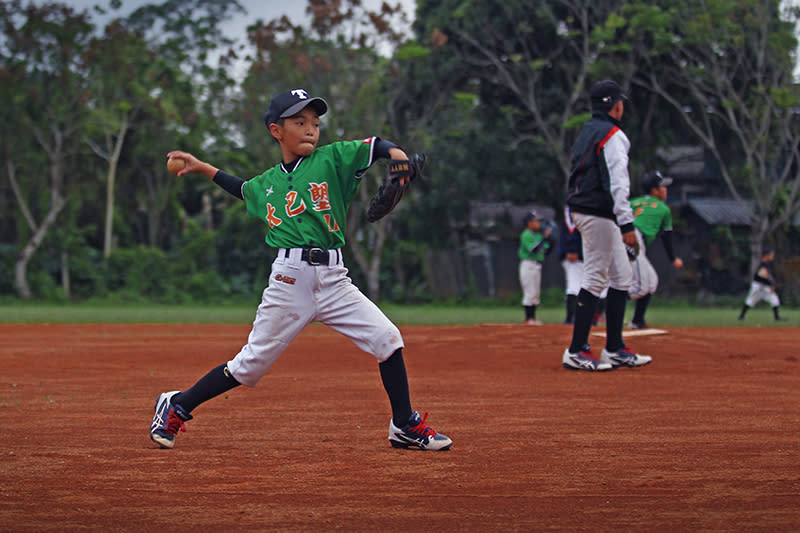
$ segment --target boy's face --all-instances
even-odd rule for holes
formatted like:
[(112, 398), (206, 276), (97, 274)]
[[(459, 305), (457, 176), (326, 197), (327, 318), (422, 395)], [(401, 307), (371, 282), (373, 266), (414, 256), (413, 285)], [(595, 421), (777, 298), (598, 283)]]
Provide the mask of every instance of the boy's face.
[(541, 223), (539, 219), (534, 219), (529, 221), (527, 226), (530, 231), (536, 232), (540, 230), (541, 228)]
[(275, 123), (271, 124), (270, 131), (280, 144), (285, 156), (287, 152), (296, 157), (306, 157), (310, 155), (319, 140), (319, 132), (320, 120), (316, 112), (310, 105), (293, 116), (283, 119), (283, 125)]
[(662, 185), (659, 186), (654, 188), (653, 191), (653, 195), (657, 198), (662, 201), (666, 201), (668, 195), (667, 188), (666, 186)]

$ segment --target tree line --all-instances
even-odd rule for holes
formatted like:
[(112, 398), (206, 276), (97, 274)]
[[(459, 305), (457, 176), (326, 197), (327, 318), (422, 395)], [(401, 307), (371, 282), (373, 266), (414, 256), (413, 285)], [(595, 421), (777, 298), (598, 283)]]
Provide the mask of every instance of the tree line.
[(392, 216), (372, 225), (363, 213), (385, 172), (378, 164), (367, 174), (347, 220), (347, 262), (372, 298), (426, 299), (423, 263), (426, 249), (462, 247), (469, 236), (469, 207), (476, 201), (505, 201), (562, 206), (571, 142), (589, 112), (587, 89), (600, 78), (614, 78), (627, 88), (631, 99), (623, 122), (632, 141), (631, 176), (662, 165), (657, 148), (685, 144), (700, 145), (714, 156), (721, 194), (754, 206), (749, 242), (751, 263), (759, 258), (761, 247), (788, 233), (800, 206), (800, 88), (791, 75), (797, 65), (797, 8), (784, 8), (778, 0), (655, 1), (585, 0), (502, 1), (418, 0), (415, 14), (388, 3), (370, 11), (357, 0), (307, 1), (308, 24), (296, 25), (286, 18), (253, 21), (242, 38), (225, 37), (219, 23), (244, 10), (236, 0), (170, 0), (148, 4), (122, 17), (119, 0), (82, 12), (60, 3), (0, 1), (0, 92), (3, 98), (0, 144), (0, 294), (10, 297), (84, 299), (98, 296), (165, 301), (195, 301), (256, 295), (265, 284), (272, 253), (263, 242), (263, 224), (248, 219), (242, 205), (207, 180), (190, 176), (178, 179), (165, 170), (165, 153), (182, 149), (246, 179), (279, 162), (278, 146), (269, 139), (261, 118), (272, 95), (300, 86), (329, 101), (320, 143), (377, 135), (429, 156), (426, 172)]

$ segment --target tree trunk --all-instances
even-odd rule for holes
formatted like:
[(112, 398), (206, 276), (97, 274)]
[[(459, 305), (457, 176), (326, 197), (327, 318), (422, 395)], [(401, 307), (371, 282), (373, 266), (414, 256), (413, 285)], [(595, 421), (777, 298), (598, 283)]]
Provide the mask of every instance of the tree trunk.
[(205, 229), (208, 233), (213, 231), (213, 210), (212, 206), (211, 195), (207, 192), (202, 193), (202, 210)]
[(30, 299), (32, 295), (27, 282), (27, 266), (34, 253), (36, 252), (49, 231), (55, 223), (57, 216), (64, 206), (66, 201), (58, 194), (54, 194), (51, 207), (45, 218), (32, 237), (19, 253), (15, 266), (15, 287), (19, 296), (24, 299)]
[(380, 261), (375, 259), (377, 254), (374, 254), (369, 266), (369, 268), (366, 272), (367, 282), (367, 289), (369, 297), (374, 301), (378, 300), (380, 296)]
[(756, 271), (761, 261), (764, 240), (767, 233), (768, 221), (764, 216), (753, 220), (749, 237), (749, 242), (751, 254), (750, 263), (750, 276), (752, 276)]
[(129, 116), (124, 112), (114, 145), (113, 150), (108, 159), (109, 165), (107, 179), (106, 204), (106, 210), (104, 240), (104, 258), (108, 258), (111, 251), (113, 239), (113, 224), (114, 202), (114, 196), (116, 176), (121, 152), (129, 124)]
[(69, 299), (71, 296), (70, 275), (69, 262), (69, 253), (66, 251), (61, 251), (61, 275), (62, 289), (66, 298)]
[(104, 242), (103, 257), (107, 259), (110, 255), (113, 235), (112, 234), (114, 203), (114, 193), (116, 173), (116, 164), (110, 163), (107, 179), (106, 204), (105, 229), (104, 234)]
[(16, 168), (12, 159), (9, 157), (7, 160), (7, 167), (8, 177), (15, 197), (31, 232), (37, 232), (37, 225), (33, 216), (23, 196), (22, 191), (16, 178)]
[[(347, 240), (356, 261), (366, 277), (367, 287), (367, 296), (375, 302), (380, 296), (380, 279), (381, 257), (385, 242), (391, 231), (391, 219), (387, 218), (359, 229), (368, 235), (367, 240), (369, 244), (365, 246), (361, 246), (355, 236), (358, 230), (355, 229), (355, 210), (348, 211)], [(365, 248), (371, 244), (369, 256)]]

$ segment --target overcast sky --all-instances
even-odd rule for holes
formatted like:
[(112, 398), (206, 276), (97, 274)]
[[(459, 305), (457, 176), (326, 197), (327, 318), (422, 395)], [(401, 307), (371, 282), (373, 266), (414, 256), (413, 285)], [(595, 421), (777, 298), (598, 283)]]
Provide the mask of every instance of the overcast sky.
[[(307, 2), (303, 0), (237, 0), (247, 11), (248, 15), (237, 15), (221, 25), (224, 32), (231, 38), (244, 40), (246, 33), (246, 27), (259, 19), (266, 21), (278, 18), (283, 15), (287, 15), (294, 24), (299, 24), (309, 19), (305, 13)], [(91, 10), (92, 18), (98, 25), (100, 21), (92, 10), (95, 5), (108, 6), (110, 0), (61, 0), (61, 3), (71, 6), (79, 10)], [(400, 4), (410, 22), (413, 18), (416, 7), (416, 0), (387, 0), (390, 5)], [(157, 0), (123, 0), (122, 14), (126, 15), (142, 5), (157, 3)], [(378, 10), (384, 0), (363, 0), (363, 4), (367, 9)]]
[[(247, 10), (248, 15), (238, 15), (222, 24), (222, 30), (231, 38), (244, 41), (246, 34), (246, 27), (259, 18), (268, 21), (279, 17), (285, 14), (297, 25), (308, 19), (305, 13), (307, 2), (303, 0), (239, 0), (240, 4)], [(62, 0), (63, 3), (74, 7), (80, 10), (89, 10), (97, 4), (107, 6), (110, 0)], [(387, 0), (391, 4), (400, 3), (409, 21), (413, 20), (417, 0)], [(123, 9), (125, 15), (137, 7), (157, 1), (135, 0), (123, 0)], [(384, 0), (363, 0), (363, 3), (367, 8), (377, 10)], [(783, 6), (800, 6), (800, 0), (782, 0)], [(800, 81), (800, 61), (797, 61), (795, 73), (796, 77)], [(92, 15), (96, 23), (101, 22)]]

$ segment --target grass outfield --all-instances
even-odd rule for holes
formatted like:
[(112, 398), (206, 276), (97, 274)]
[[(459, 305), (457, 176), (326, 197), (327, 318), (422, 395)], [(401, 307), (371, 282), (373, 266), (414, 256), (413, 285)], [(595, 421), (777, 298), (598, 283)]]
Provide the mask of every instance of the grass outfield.
[[(192, 323), (249, 324), (253, 320), (257, 304), (187, 305), (117, 304), (45, 304), (21, 302), (0, 305), (0, 323)], [(440, 304), (414, 305), (385, 304), (380, 307), (397, 325), (456, 325), (493, 324), (520, 324), (524, 315), (521, 307), (507, 307), (495, 305), (444, 305)], [(793, 309), (782, 309), (782, 315), (788, 321), (777, 323), (773, 320), (771, 311), (765, 304), (750, 310), (744, 322), (737, 321), (739, 308), (714, 308), (659, 305), (655, 302), (648, 311), (647, 320), (654, 327), (684, 327), (688, 326), (707, 327), (795, 327), (798, 317)], [(560, 323), (564, 317), (563, 307), (540, 307), (536, 317), (546, 323)], [(632, 315), (633, 305), (629, 303), (626, 320)]]

